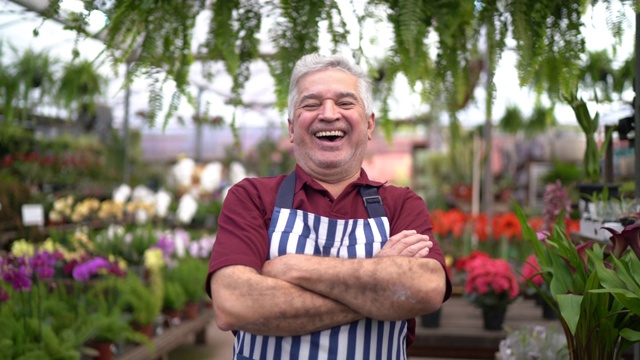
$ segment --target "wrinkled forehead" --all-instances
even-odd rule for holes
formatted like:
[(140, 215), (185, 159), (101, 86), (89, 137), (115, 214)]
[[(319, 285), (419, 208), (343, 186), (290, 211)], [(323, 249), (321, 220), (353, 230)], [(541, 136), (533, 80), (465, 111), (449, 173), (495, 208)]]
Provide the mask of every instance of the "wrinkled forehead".
[(350, 72), (340, 68), (323, 68), (305, 74), (298, 79), (296, 87), (298, 97), (304, 95), (303, 92), (314, 92), (319, 89), (330, 90), (336, 92), (351, 93), (360, 98), (360, 88), (358, 78)]

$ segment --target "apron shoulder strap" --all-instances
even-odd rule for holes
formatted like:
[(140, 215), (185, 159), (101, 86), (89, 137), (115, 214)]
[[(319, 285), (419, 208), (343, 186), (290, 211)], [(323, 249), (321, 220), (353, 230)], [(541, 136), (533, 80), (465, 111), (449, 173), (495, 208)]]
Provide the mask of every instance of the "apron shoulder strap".
[[(378, 194), (378, 190), (376, 187), (363, 185), (359, 190), (370, 218), (381, 217), (385, 217), (386, 213), (383, 206), (381, 198)], [(296, 179), (295, 170), (288, 175), (280, 186), (277, 194), (275, 206), (279, 208), (292, 208)]]
[(363, 199), (364, 203), (369, 215), (371, 218), (382, 217), (386, 217), (386, 213), (383, 206), (381, 197), (379, 196), (377, 187), (364, 185), (359, 187), (360, 193)]
[(293, 204), (293, 199), (295, 191), (296, 177), (295, 170), (288, 175), (280, 186), (277, 194), (275, 206), (279, 208), (291, 208)]

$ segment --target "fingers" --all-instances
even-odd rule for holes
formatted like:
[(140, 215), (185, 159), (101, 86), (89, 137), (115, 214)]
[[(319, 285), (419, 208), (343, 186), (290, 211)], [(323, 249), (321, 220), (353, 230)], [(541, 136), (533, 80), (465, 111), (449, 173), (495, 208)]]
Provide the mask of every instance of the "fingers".
[(375, 257), (394, 256), (419, 257), (424, 257), (428, 255), (430, 250), (433, 246), (433, 243), (427, 235), (419, 234), (414, 230), (404, 230), (390, 238), (381, 250)]

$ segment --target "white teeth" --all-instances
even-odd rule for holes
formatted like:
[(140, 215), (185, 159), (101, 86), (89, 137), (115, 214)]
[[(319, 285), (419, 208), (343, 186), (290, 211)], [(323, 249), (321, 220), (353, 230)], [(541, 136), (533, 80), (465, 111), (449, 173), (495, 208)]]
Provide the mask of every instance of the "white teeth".
[(322, 131), (315, 134), (316, 137), (328, 137), (335, 136), (342, 137), (345, 135), (343, 131), (340, 131), (337, 130), (333, 131)]

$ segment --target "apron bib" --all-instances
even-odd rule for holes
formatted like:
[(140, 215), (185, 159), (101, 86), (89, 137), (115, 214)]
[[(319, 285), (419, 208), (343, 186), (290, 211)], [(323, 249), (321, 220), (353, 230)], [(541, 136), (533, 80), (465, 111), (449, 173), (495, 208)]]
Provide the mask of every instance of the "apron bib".
[[(320, 256), (347, 258), (371, 258), (383, 247), (389, 237), (389, 224), (375, 187), (362, 186), (360, 191), (371, 218), (341, 220), (329, 218), (298, 210), (291, 209), (295, 185), (295, 171), (288, 176), (280, 187), (269, 230), (270, 248), (267, 260), (286, 254), (304, 254)], [(407, 321), (380, 321), (367, 318), (362, 320), (301, 336), (264, 336), (238, 331), (234, 346), (234, 359), (381, 359), (406, 359)]]

